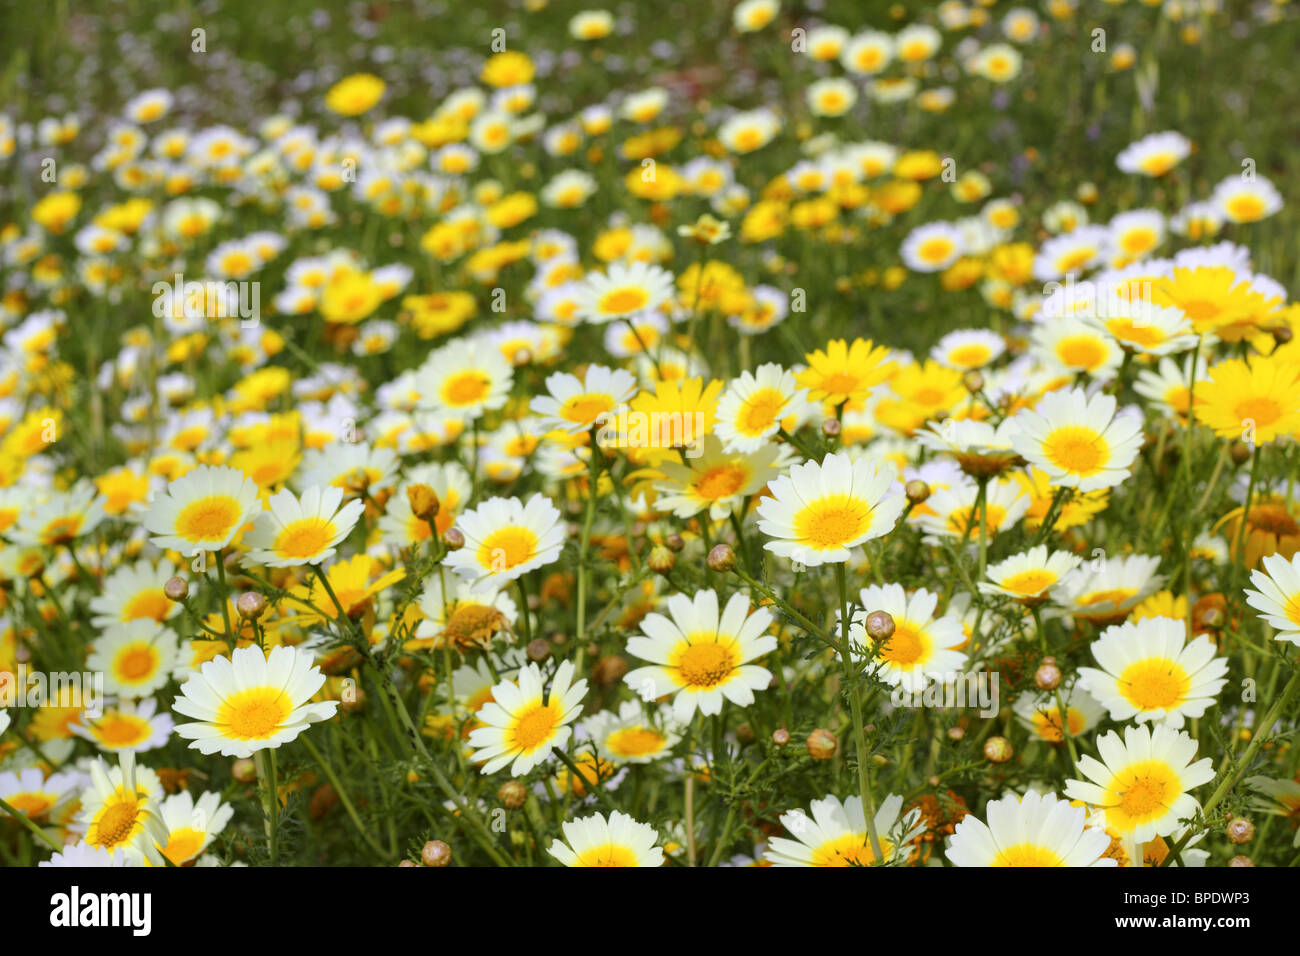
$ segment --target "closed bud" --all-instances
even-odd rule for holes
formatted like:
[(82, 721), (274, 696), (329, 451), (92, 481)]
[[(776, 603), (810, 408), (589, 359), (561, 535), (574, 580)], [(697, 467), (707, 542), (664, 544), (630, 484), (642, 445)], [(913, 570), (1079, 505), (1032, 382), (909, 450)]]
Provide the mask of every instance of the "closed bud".
[(949, 739), (955, 742), (960, 741), (964, 739), (965, 733), (964, 729), (955, 725), (946, 732)]
[(671, 572), (675, 565), (675, 553), (668, 547), (662, 544), (653, 546), (647, 558), (647, 566), (655, 573), (665, 575)]
[(598, 659), (592, 668), (591, 677), (598, 686), (607, 687), (617, 684), (626, 674), (629, 668), (627, 660), (623, 657), (618, 655), (609, 655)]
[(421, 861), (427, 867), (444, 867), (450, 865), (452, 853), (450, 846), (441, 840), (433, 840), (426, 843), (421, 851)]
[(668, 548), (675, 553), (681, 552), (685, 546), (685, 541), (678, 533), (673, 533), (666, 536), (665, 543)]
[(173, 576), (166, 581), (163, 588), (164, 593), (168, 600), (178, 603), (187, 599), (189, 591), (187, 582), (182, 578), (178, 576)]
[(247, 620), (257, 620), (264, 614), (267, 608), (267, 600), (260, 592), (248, 591), (241, 594), (236, 601), (236, 609), (242, 619)]
[(831, 439), (838, 438), (842, 432), (842, 424), (837, 418), (826, 418), (821, 425), (821, 431), (824, 437)]
[(806, 739), (806, 748), (809, 755), (815, 760), (828, 760), (834, 757), (838, 751), (838, 741), (835, 735), (828, 730), (819, 728), (811, 732)]
[(409, 860), (402, 860), (398, 865), (399, 868), (403, 868), (407, 867), (412, 868), (416, 868), (417, 864)]
[(788, 730), (784, 728), (779, 728), (772, 733), (772, 740), (775, 745), (779, 747), (785, 747), (790, 741), (790, 734)]
[(1252, 459), (1253, 450), (1249, 444), (1239, 440), (1233, 442), (1230, 447), (1230, 455), (1234, 463), (1238, 465), (1243, 465)]
[(1227, 836), (1232, 843), (1237, 845), (1248, 843), (1255, 837), (1255, 827), (1250, 820), (1238, 817), (1230, 821), (1226, 829)]
[(1294, 336), (1292, 329), (1288, 326), (1280, 326), (1272, 330), (1272, 335), (1276, 344), (1280, 346), (1288, 344), (1293, 340)]
[(964, 374), (962, 379), (964, 387), (972, 394), (977, 393), (983, 389), (985, 383), (984, 376), (977, 370), (971, 369)]
[(916, 505), (920, 504), (927, 500), (931, 493), (930, 486), (924, 481), (918, 479), (914, 479), (907, 482), (905, 486), (905, 495), (907, 499), (911, 504)]
[(730, 545), (723, 543), (714, 546), (710, 551), (706, 560), (707, 565), (712, 571), (723, 573), (733, 570), (735, 566), (735, 555), (734, 550)]
[(528, 643), (526, 647), (526, 654), (529, 660), (539, 663), (546, 660), (550, 656), (551, 647), (550, 643), (544, 638), (535, 638)]
[(984, 758), (992, 763), (999, 764), (1009, 761), (1014, 753), (1012, 746), (1006, 738), (1001, 736), (994, 736), (985, 741), (983, 749)]
[(512, 810), (518, 809), (524, 806), (528, 794), (527, 789), (523, 783), (517, 780), (509, 780), (499, 788), (497, 796), (503, 807)]
[(1239, 855), (1232, 858), (1227, 865), (1230, 867), (1254, 867), (1255, 865), (1253, 861), (1250, 857), (1243, 855)]
[(451, 526), (443, 535), (443, 542), (449, 550), (454, 551), (458, 550), (465, 545), (465, 538), (463, 533), (457, 528)]
[(1053, 657), (1045, 657), (1034, 675), (1035, 684), (1038, 689), (1051, 692), (1060, 686), (1062, 679), (1062, 674)]
[(895, 633), (895, 623), (893, 618), (887, 611), (877, 610), (869, 613), (866, 618), (865, 627), (867, 635), (874, 641), (879, 642), (888, 640)]
[(232, 765), (231, 773), (233, 777), (237, 782), (245, 784), (251, 783), (257, 779), (257, 775), (256, 766), (253, 760), (249, 758), (238, 758)]
[(426, 484), (416, 483), (407, 486), (406, 493), (413, 514), (418, 518), (427, 522), (432, 520), (438, 513), (440, 509), (440, 501), (435, 491)]

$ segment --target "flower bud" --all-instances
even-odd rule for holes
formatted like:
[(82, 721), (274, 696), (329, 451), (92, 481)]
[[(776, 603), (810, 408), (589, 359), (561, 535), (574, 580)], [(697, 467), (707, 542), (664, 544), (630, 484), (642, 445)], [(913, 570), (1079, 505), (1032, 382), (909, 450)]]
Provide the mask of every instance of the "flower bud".
[(497, 795), (499, 802), (507, 809), (514, 810), (523, 807), (526, 801), (528, 793), (524, 784), (517, 780), (511, 780), (504, 783), (499, 789)]
[(545, 639), (540, 637), (532, 640), (526, 645), (526, 654), (529, 660), (535, 662), (539, 663), (546, 660), (550, 656), (551, 647), (550, 642)]
[(713, 571), (723, 573), (733, 570), (735, 566), (735, 553), (731, 545), (721, 543), (713, 547), (708, 554), (706, 561), (708, 567)]
[(648, 567), (654, 572), (661, 575), (666, 575), (672, 571), (675, 565), (675, 553), (665, 545), (660, 544), (653, 547), (649, 553), (646, 560)]
[(972, 369), (965, 372), (962, 379), (964, 387), (972, 394), (977, 393), (983, 389), (985, 382), (984, 377), (980, 371)]
[(245, 784), (251, 783), (257, 779), (257, 774), (255, 762), (250, 758), (238, 758), (232, 765), (232, 776), (237, 782)]
[(465, 544), (465, 538), (463, 533), (457, 528), (451, 526), (443, 535), (443, 542), (448, 549), (452, 551), (460, 550)]
[(1054, 657), (1045, 657), (1033, 676), (1037, 688), (1044, 691), (1053, 691), (1061, 685), (1062, 675)]
[(236, 609), (241, 618), (245, 620), (257, 620), (264, 614), (267, 608), (267, 600), (261, 593), (253, 591), (247, 591), (239, 595), (236, 601)]
[(888, 640), (895, 633), (895, 621), (888, 612), (881, 610), (871, 611), (866, 617), (865, 626), (867, 635), (874, 641), (879, 642)]
[(1254, 867), (1255, 865), (1253, 861), (1250, 857), (1243, 855), (1239, 855), (1232, 858), (1227, 865), (1230, 867)]
[(626, 674), (629, 668), (628, 662), (624, 657), (617, 655), (608, 655), (597, 660), (592, 669), (591, 676), (594, 683), (599, 686), (608, 687), (617, 684)]
[(775, 745), (779, 747), (785, 747), (790, 741), (790, 732), (785, 728), (779, 728), (772, 733), (772, 740)]
[(949, 739), (955, 742), (961, 741), (965, 735), (964, 729), (958, 726), (953, 726), (946, 732)]
[(452, 853), (450, 846), (441, 840), (432, 840), (425, 844), (421, 852), (421, 861), (427, 867), (444, 867), (450, 864)]
[(681, 552), (685, 546), (685, 541), (678, 533), (672, 533), (667, 536), (664, 543), (669, 549), (675, 553)]
[(806, 739), (806, 750), (812, 758), (818, 760), (827, 760), (833, 758), (838, 751), (838, 741), (835, 735), (828, 730), (819, 728), (811, 732)]
[(182, 578), (178, 576), (173, 576), (166, 581), (163, 587), (164, 593), (168, 600), (178, 603), (187, 599), (189, 592), (188, 583)]
[(1001, 736), (994, 736), (985, 741), (983, 749), (984, 758), (992, 763), (1000, 764), (1009, 761), (1015, 753), (1012, 746), (1006, 738)]
[(438, 513), (440, 509), (440, 501), (435, 491), (426, 484), (416, 483), (406, 486), (406, 494), (413, 514), (418, 518), (427, 522), (432, 520)]
[(821, 431), (824, 437), (831, 439), (838, 438), (842, 432), (842, 424), (837, 418), (826, 418), (821, 425)]
[(907, 482), (905, 486), (905, 495), (907, 499), (911, 504), (916, 505), (920, 504), (927, 500), (931, 493), (930, 486), (924, 481), (918, 479), (914, 479)]
[(1229, 450), (1232, 461), (1238, 465), (1243, 465), (1251, 460), (1253, 454), (1253, 450), (1250, 445), (1239, 440), (1232, 443)]
[(1226, 829), (1228, 839), (1234, 844), (1244, 844), (1249, 842), (1255, 837), (1255, 827), (1250, 820), (1238, 817), (1230, 821)]

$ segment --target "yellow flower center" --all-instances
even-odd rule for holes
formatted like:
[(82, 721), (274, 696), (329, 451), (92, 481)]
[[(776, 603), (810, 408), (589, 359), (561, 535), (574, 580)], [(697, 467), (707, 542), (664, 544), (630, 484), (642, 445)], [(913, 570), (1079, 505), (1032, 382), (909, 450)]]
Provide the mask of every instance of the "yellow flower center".
[(697, 481), (695, 485), (697, 495), (707, 501), (718, 501), (734, 495), (745, 484), (749, 477), (749, 469), (742, 463), (730, 463), (714, 467), (704, 472)]
[(1057, 429), (1048, 436), (1043, 447), (1044, 455), (1057, 467), (1070, 474), (1085, 476), (1098, 472), (1108, 459), (1109, 448), (1104, 438), (1090, 427), (1076, 425), (1069, 425)]
[(151, 644), (139, 643), (127, 647), (120, 651), (115, 662), (115, 672), (118, 678), (129, 683), (139, 682), (151, 675), (159, 664), (159, 654)]
[(1035, 568), (1008, 576), (1002, 583), (1002, 587), (1007, 590), (1019, 594), (1032, 596), (1037, 594), (1057, 581), (1057, 576), (1051, 571)]
[(44, 793), (28, 792), (24, 793), (12, 794), (5, 798), (9, 804), (32, 820), (39, 820), (46, 816), (54, 804), (54, 800)]
[(926, 656), (928, 641), (922, 632), (903, 624), (896, 624), (895, 630), (879, 653), (883, 659), (901, 667), (909, 666)]
[(171, 832), (167, 845), (161, 850), (165, 857), (174, 864), (178, 866), (196, 857), (202, 849), (206, 834), (190, 828), (185, 828)]
[(216, 495), (197, 500), (184, 507), (177, 518), (176, 527), (177, 535), (185, 540), (193, 543), (220, 540), (230, 534), (241, 515), (239, 503), (235, 498), (223, 495)]
[(1165, 334), (1159, 327), (1149, 324), (1137, 325), (1130, 318), (1113, 320), (1107, 323), (1107, 330), (1119, 340), (1132, 343), (1142, 346), (1153, 346), (1162, 343), (1165, 339)]
[(491, 389), (491, 380), (479, 370), (469, 370), (450, 375), (443, 385), (441, 391), (443, 402), (452, 407), (459, 407), (473, 404), (481, 401), (487, 397)]
[(951, 255), (954, 247), (950, 238), (937, 237), (925, 241), (917, 249), (918, 258), (928, 263), (935, 263), (943, 261)]
[(233, 695), (222, 702), (218, 710), (216, 723), (226, 737), (243, 740), (264, 740), (269, 738), (277, 731), (292, 712), (292, 701), (281, 688), (267, 686), (248, 689)]
[(1233, 415), (1243, 422), (1252, 421), (1257, 426), (1265, 426), (1273, 424), (1281, 418), (1284, 414), (1282, 405), (1274, 398), (1267, 396), (1252, 396), (1237, 403), (1234, 407)]
[(753, 436), (761, 434), (773, 424), (785, 403), (785, 398), (777, 389), (764, 388), (751, 395), (742, 407), (735, 423), (736, 430), (747, 436)]
[(666, 743), (665, 735), (656, 730), (642, 726), (636, 726), (621, 729), (614, 732), (605, 741), (606, 748), (612, 753), (625, 758), (629, 758), (648, 755), (661, 751)]
[(988, 362), (990, 355), (990, 351), (988, 347), (982, 344), (968, 344), (958, 347), (949, 353), (949, 362), (953, 365), (963, 368), (979, 368)]
[(126, 603), (121, 614), (121, 620), (125, 622), (140, 619), (151, 619), (158, 622), (165, 620), (170, 609), (171, 605), (161, 588), (151, 588), (137, 594)]
[[(1037, 734), (1042, 738), (1048, 741), (1058, 743), (1063, 741), (1064, 737), (1058, 708), (1053, 707), (1051, 710), (1035, 712), (1032, 719)], [(1067, 723), (1072, 736), (1082, 733), (1086, 726), (1086, 718), (1077, 708), (1067, 707)]]
[[(815, 849), (812, 854), (812, 865), (820, 867), (835, 867), (868, 866), (875, 862), (868, 835), (864, 833), (852, 833), (827, 841)], [(882, 838), (880, 842), (882, 857), (888, 860), (892, 851), (892, 845)]]
[(292, 522), (283, 527), (276, 537), (271, 549), (281, 558), (302, 560), (317, 556), (329, 546), (337, 531), (333, 523), (318, 517), (311, 517)]
[(995, 867), (1060, 867), (1065, 865), (1063, 859), (1048, 847), (1026, 842), (1002, 849), (989, 865)]
[(844, 493), (824, 497), (809, 504), (796, 515), (794, 523), (797, 541), (819, 550), (828, 550), (843, 547), (849, 542), (857, 540), (869, 530), (871, 510), (865, 502)]
[(588, 849), (578, 857), (576, 866), (587, 867), (636, 867), (638, 861), (633, 851), (626, 847), (611, 842)]
[(1266, 206), (1258, 197), (1248, 194), (1233, 196), (1226, 204), (1226, 211), (1235, 221), (1248, 222), (1256, 220), (1262, 217)]
[(531, 559), (534, 555), (539, 539), (529, 527), (509, 526), (497, 530), (487, 537), (480, 547), (478, 556), (480, 564), (494, 572), (508, 570)]
[(707, 689), (715, 687), (729, 679), (737, 666), (737, 654), (732, 646), (714, 641), (703, 641), (699, 643), (689, 644), (677, 653), (675, 663), (677, 680), (684, 686)]
[(1119, 802), (1107, 810), (1108, 821), (1121, 833), (1128, 832), (1143, 823), (1163, 816), (1181, 791), (1181, 785), (1176, 775), (1164, 761), (1150, 760), (1129, 766), (1119, 773), (1107, 789), (1119, 796)]
[(136, 825), (140, 803), (133, 798), (112, 803), (103, 810), (96, 821), (94, 839), (88, 838), (88, 842), (100, 847), (111, 848), (127, 841)]
[(537, 703), (523, 712), (516, 722), (510, 733), (509, 739), (512, 750), (530, 753), (551, 739), (559, 723), (560, 715), (558, 708), (548, 704)]
[(95, 736), (104, 744), (110, 747), (122, 747), (143, 742), (149, 738), (151, 731), (149, 723), (143, 719), (114, 713), (106, 716), (94, 725), (93, 731)]
[(1060, 340), (1057, 347), (1057, 354), (1062, 363), (1069, 367), (1091, 370), (1100, 365), (1106, 357), (1106, 349), (1099, 340), (1091, 336), (1074, 336)]
[(1141, 711), (1173, 708), (1183, 701), (1190, 688), (1190, 680), (1184, 669), (1174, 661), (1164, 658), (1148, 658), (1129, 665), (1119, 677), (1120, 690), (1126, 699)]
[(649, 301), (649, 296), (644, 289), (637, 287), (627, 287), (609, 291), (601, 298), (598, 308), (603, 313), (611, 315), (622, 315), (638, 311), (645, 308)]
[(561, 408), (560, 415), (563, 419), (578, 424), (585, 425), (594, 422), (603, 414), (611, 410), (613, 406), (613, 400), (609, 395), (588, 394), (576, 396), (567, 400)]

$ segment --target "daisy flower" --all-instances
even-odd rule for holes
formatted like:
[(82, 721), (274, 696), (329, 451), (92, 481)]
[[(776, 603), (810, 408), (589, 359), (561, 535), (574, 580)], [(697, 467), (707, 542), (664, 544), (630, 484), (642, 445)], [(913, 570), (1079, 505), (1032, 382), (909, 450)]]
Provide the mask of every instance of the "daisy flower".
[(151, 498), (142, 524), (152, 533), (151, 542), (160, 548), (177, 550), (187, 558), (202, 552), (220, 550), (226, 547), (243, 527), (252, 521), (261, 509), (257, 485), (242, 472), (230, 467), (202, 465), (169, 483), (163, 495)]
[(344, 491), (337, 487), (310, 486), (299, 498), (286, 488), (269, 498), (269, 509), (258, 514), (253, 531), (246, 536), (243, 543), (250, 549), (248, 561), (270, 567), (291, 567), (305, 564), (316, 565), (334, 555), (336, 546), (347, 537), (364, 510), (365, 504), (361, 499), (354, 499), (341, 507)]
[(1246, 179), (1242, 176), (1231, 176), (1220, 182), (1213, 191), (1211, 201), (1226, 220), (1235, 223), (1252, 223), (1271, 216), (1283, 207), (1282, 196), (1269, 180), (1257, 174), (1251, 179)]
[(104, 673), (104, 687), (107, 692), (131, 698), (148, 697), (167, 683), (178, 654), (177, 636), (151, 618), (142, 618), (115, 627), (94, 640), (87, 659), (88, 670)]
[(1056, 606), (1069, 616), (1101, 624), (1120, 623), (1136, 605), (1160, 588), (1164, 580), (1156, 571), (1161, 560), (1157, 557), (1140, 555), (1125, 555), (1117, 558), (1108, 558), (1100, 564), (1092, 562), (1081, 564), (1063, 577), (1051, 595)]
[(754, 372), (745, 371), (728, 385), (718, 402), (716, 432), (728, 450), (743, 453), (755, 452), (780, 430), (793, 431), (814, 408), (808, 400), (806, 391), (798, 386), (795, 374), (774, 363), (764, 363)]
[(1080, 667), (1079, 685), (1105, 706), (1115, 721), (1162, 722), (1173, 728), (1182, 728), (1186, 717), (1201, 717), (1225, 685), (1228, 661), (1215, 655), (1215, 647), (1206, 634), (1187, 642), (1185, 621), (1158, 616), (1106, 628), (1090, 648), (1101, 669)]
[(309, 702), (325, 683), (325, 675), (314, 665), (310, 652), (287, 646), (275, 646), (267, 655), (257, 645), (235, 649), (230, 656), (220, 656), (208, 661), (183, 684), (172, 708), (195, 721), (178, 725), (175, 732), (202, 753), (246, 758), (263, 749), (276, 748), (297, 738), (310, 724), (333, 717), (338, 705), (335, 701)]
[(499, 587), (534, 569), (551, 564), (558, 559), (564, 542), (565, 531), (560, 512), (548, 497), (535, 493), (526, 504), (515, 498), (494, 497), (461, 515), (455, 526), (465, 535), (465, 545), (447, 556), (445, 564), (460, 575), (473, 581), (476, 590), (489, 587)]
[(716, 435), (705, 436), (701, 452), (682, 463), (667, 461), (658, 467), (665, 480), (656, 483), (655, 488), (660, 494), (656, 507), (664, 511), (670, 511), (680, 518), (689, 518), (707, 509), (711, 520), (725, 520), (730, 514), (741, 514), (748, 498), (763, 488), (779, 471), (776, 462), (780, 449), (773, 444), (749, 453), (727, 452)]
[(9, 536), (14, 543), (32, 546), (58, 547), (68, 545), (93, 531), (105, 519), (105, 513), (96, 488), (90, 481), (81, 480), (66, 492), (57, 492), (45, 501), (36, 504), (21, 514), (16, 526), (10, 529)]
[(1121, 347), (1136, 353), (1162, 356), (1189, 351), (1196, 346), (1197, 340), (1190, 320), (1181, 309), (1158, 305), (1139, 297), (1114, 294), (1101, 298), (1096, 304), (1096, 315), (1088, 320), (1099, 324)]
[(936, 490), (925, 502), (929, 510), (919, 516), (916, 522), (932, 537), (966, 539), (968, 543), (978, 542), (982, 522), (984, 539), (990, 540), (1017, 524), (1028, 512), (1032, 500), (1018, 482), (1011, 480), (998, 480), (987, 483), (982, 507), (979, 501), (979, 489), (976, 483), (965, 481), (948, 488)]
[(82, 775), (68, 772), (54, 773), (47, 777), (40, 768), (30, 767), (24, 769), (0, 773), (0, 798), (32, 821), (43, 826), (58, 818), (63, 810), (72, 805), (79, 795), (82, 785)]
[(986, 807), (987, 825), (971, 814), (963, 818), (955, 828), (945, 856), (958, 867), (1071, 867), (1116, 866), (1116, 861), (1104, 855), (1110, 847), (1110, 838), (1104, 831), (1087, 826), (1087, 810), (1053, 794), (1040, 794), (1030, 789), (1021, 797), (1013, 793), (989, 802)]
[(1196, 417), (1221, 437), (1232, 439), (1240, 438), (1252, 445), (1268, 444), (1300, 430), (1300, 366), (1274, 357), (1257, 356), (1249, 362), (1241, 358), (1227, 359), (1208, 368), (1208, 380), (1197, 387), (1195, 394)]
[(154, 842), (164, 836), (157, 813), (163, 790), (158, 777), (151, 769), (136, 766), (134, 752), (124, 751), (120, 754), (118, 766), (110, 767), (103, 759), (96, 759), (91, 766), (91, 785), (81, 794), (79, 824), (85, 827), (85, 843), (112, 852), (123, 852), (134, 862), (141, 862), (146, 855), (152, 855)]
[(1158, 836), (1169, 836), (1179, 825), (1179, 821), (1193, 817), (1200, 806), (1189, 791), (1214, 779), (1213, 761), (1207, 757), (1195, 762), (1197, 742), (1184, 732), (1159, 723), (1153, 731), (1146, 725), (1125, 728), (1123, 740), (1114, 730), (1099, 737), (1096, 742), (1101, 762), (1087, 754), (1079, 758), (1078, 769), (1089, 781), (1068, 779), (1065, 788), (1066, 796), (1104, 810), (1106, 826), (1124, 837), (1143, 842)]
[(1090, 398), (1081, 388), (1052, 392), (1044, 396), (1033, 409), (1025, 409), (1014, 417), (1018, 432), (1012, 437), (1012, 445), (1029, 463), (1047, 473), (1053, 485), (1088, 491), (1119, 485), (1129, 474), (1129, 467), (1140, 450), (1142, 439), (1141, 416), (1127, 413), (1116, 414), (1117, 401), (1112, 395), (1098, 394)]
[(1274, 639), (1287, 641), (1300, 646), (1300, 554), (1295, 555), (1289, 560), (1281, 554), (1270, 554), (1262, 558), (1263, 570), (1251, 570), (1251, 582), (1258, 590), (1245, 589), (1246, 602), (1259, 612), (1258, 616), (1277, 632)]
[(958, 259), (964, 251), (965, 243), (961, 231), (949, 223), (937, 222), (923, 225), (912, 230), (904, 240), (900, 252), (904, 264), (913, 271), (925, 273), (942, 271)]
[(673, 275), (661, 267), (639, 261), (628, 263), (613, 262), (604, 273), (592, 272), (585, 277), (577, 292), (577, 316), (594, 324), (602, 324), (657, 309), (671, 298), (673, 293)]
[(1081, 558), (1068, 552), (1050, 552), (1045, 545), (1038, 545), (1025, 552), (1010, 557), (987, 568), (988, 582), (978, 582), (980, 593), (1005, 595), (1022, 604), (1029, 605), (1043, 601), (1064, 576), (1080, 564)]
[(120, 850), (110, 850), (84, 842), (65, 845), (61, 851), (53, 854), (49, 860), (38, 863), (37, 867), (84, 868), (118, 868), (144, 865), (139, 858), (133, 859)]
[(83, 714), (81, 721), (70, 725), (73, 733), (90, 741), (106, 752), (129, 750), (139, 753), (165, 746), (175, 725), (168, 713), (156, 713), (157, 703), (151, 697), (136, 702), (124, 702), (104, 709), (102, 716), (91, 718)]
[[(1062, 702), (1058, 704), (1055, 693), (1031, 694), (1022, 694), (1017, 697), (1013, 710), (1023, 725), (1033, 732), (1036, 738), (1052, 744), (1062, 744), (1065, 739), (1064, 730), (1068, 729), (1070, 736), (1076, 738), (1094, 728), (1106, 715), (1106, 709), (1076, 684), (1068, 688), (1062, 687), (1060, 692)], [(1061, 718), (1061, 703), (1065, 704), (1066, 722)]]
[(566, 842), (553, 841), (548, 848), (549, 853), (567, 867), (657, 867), (663, 865), (663, 849), (654, 845), (660, 836), (653, 827), (635, 820), (630, 816), (615, 809), (608, 818), (599, 813), (572, 821), (562, 822), (562, 828)]
[(497, 634), (509, 629), (517, 617), (518, 609), (507, 593), (493, 588), (475, 590), (472, 584), (462, 581), (444, 582), (432, 576), (425, 584), (417, 605), (424, 618), (417, 625), (408, 647), (454, 647), (464, 650), (488, 645)]
[(196, 860), (222, 831), (233, 816), (233, 807), (223, 802), (219, 793), (211, 792), (204, 793), (196, 800), (188, 790), (165, 797), (158, 809), (158, 814), (167, 835), (165, 840), (158, 841), (157, 849), (173, 866), (182, 866)]
[(920, 834), (924, 829), (919, 808), (912, 809), (900, 820), (903, 798), (891, 793), (881, 804), (874, 817), (875, 830), (878, 834), (882, 860), (877, 861), (872, 849), (861, 798), (853, 795), (842, 802), (833, 795), (811, 802), (812, 817), (799, 808), (781, 815), (781, 823), (795, 839), (772, 837), (764, 858), (775, 867), (833, 867), (870, 866), (879, 862), (888, 863), (894, 858), (896, 850)]
[(737, 113), (722, 123), (717, 132), (717, 138), (728, 151), (735, 154), (742, 155), (755, 151), (770, 143), (781, 129), (781, 122), (770, 109), (759, 109), (752, 111)]
[(905, 505), (905, 496), (891, 492), (895, 477), (892, 465), (877, 465), (865, 458), (851, 459), (845, 453), (828, 454), (821, 463), (807, 462), (790, 467), (789, 474), (776, 478), (769, 485), (770, 495), (762, 498), (757, 508), (759, 529), (771, 539), (764, 548), (780, 556), (796, 560), (808, 567), (848, 561), (851, 549), (892, 531)]
[(1099, 381), (1108, 381), (1113, 377), (1123, 358), (1123, 351), (1101, 326), (1082, 317), (1066, 316), (1036, 325), (1033, 336), (1033, 349), (1044, 364), (1071, 375), (1085, 374)]
[(773, 620), (770, 612), (762, 608), (751, 611), (749, 599), (742, 593), (733, 595), (719, 616), (718, 597), (714, 590), (697, 591), (693, 599), (683, 594), (674, 594), (666, 601), (670, 617), (651, 612), (641, 623), (641, 634), (628, 639), (627, 653), (651, 664), (628, 672), (623, 680), (646, 701), (674, 694), (673, 713), (677, 720), (687, 722), (697, 710), (709, 716), (720, 713), (725, 699), (742, 708), (754, 703), (754, 691), (765, 689), (771, 681), (772, 673), (752, 661), (776, 649), (777, 638), (766, 633)]
[(943, 336), (931, 350), (930, 355), (934, 360), (947, 367), (962, 370), (981, 369), (992, 363), (1005, 352), (1006, 344), (1003, 337), (989, 330), (979, 329), (959, 329)]
[(565, 746), (571, 734), (570, 724), (580, 713), (588, 685), (585, 679), (573, 682), (574, 664), (566, 660), (557, 668), (548, 694), (544, 694), (542, 674), (535, 662), (521, 668), (516, 681), (503, 680), (492, 687), (492, 700), (479, 709), (475, 716), (483, 725), (470, 732), (468, 744), (475, 749), (471, 757), (475, 762), (483, 762), (482, 774), (494, 773), (509, 764), (514, 777), (522, 776), (548, 759), (553, 748)]
[(617, 711), (603, 710), (586, 719), (581, 726), (579, 735), (594, 742), (599, 757), (614, 763), (646, 764), (667, 756), (680, 738), (680, 726), (665, 709), (653, 718), (641, 701), (623, 701)]
[(868, 586), (859, 592), (859, 608), (852, 613), (849, 634), (851, 644), (864, 658), (871, 655), (871, 641), (865, 627), (867, 614), (878, 610), (888, 612), (894, 621), (894, 632), (877, 650), (875, 659), (865, 663), (880, 679), (891, 686), (901, 686), (910, 691), (923, 689), (931, 675), (940, 677), (961, 671), (967, 659), (965, 654), (953, 649), (967, 640), (959, 618), (949, 614), (936, 616), (938, 595), (923, 588), (915, 590), (909, 597), (900, 584)]
[(481, 417), (487, 411), (501, 408), (506, 402), (513, 380), (513, 368), (497, 348), (485, 341), (481, 342), (470, 339), (462, 339), (450, 343), (430, 354), (417, 371), (417, 384), (421, 394), (420, 407), (469, 420)]
[(168, 600), (162, 588), (178, 569), (169, 561), (163, 560), (156, 566), (146, 561), (120, 564), (103, 582), (101, 594), (91, 598), (92, 623), (98, 628), (107, 629), (139, 619), (147, 619), (162, 623), (181, 611), (181, 604)]
[(1150, 134), (1131, 144), (1119, 153), (1116, 159), (1116, 165), (1122, 172), (1153, 177), (1164, 176), (1191, 153), (1191, 141), (1178, 132), (1167, 131)]
[(558, 371), (546, 379), (547, 394), (534, 397), (530, 403), (530, 410), (541, 418), (540, 424), (547, 429), (553, 429), (571, 433), (583, 432), (603, 422), (604, 418), (616, 408), (630, 400), (636, 391), (636, 380), (628, 371), (615, 370), (599, 365), (589, 365), (582, 377)]

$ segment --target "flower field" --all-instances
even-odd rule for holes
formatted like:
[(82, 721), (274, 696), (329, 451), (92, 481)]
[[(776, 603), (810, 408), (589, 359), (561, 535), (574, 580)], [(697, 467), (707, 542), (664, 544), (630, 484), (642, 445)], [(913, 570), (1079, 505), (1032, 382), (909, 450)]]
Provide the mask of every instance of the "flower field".
[(936, 4), (683, 0), (596, 8), (560, 1), (106, 2), (8, 9), (0, 59), (0, 865), (9, 866), (1247, 867), (1300, 865), (1300, 300), (1300, 129), (1294, 113), (1300, 6), (1267, 0), (950, 0)]

